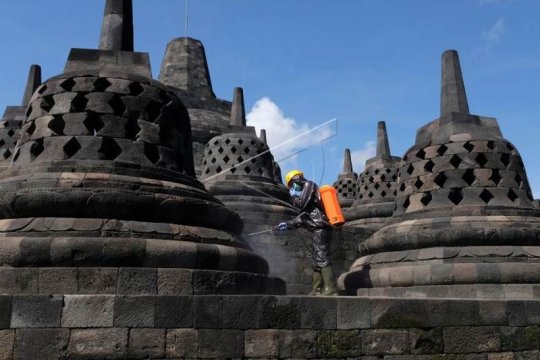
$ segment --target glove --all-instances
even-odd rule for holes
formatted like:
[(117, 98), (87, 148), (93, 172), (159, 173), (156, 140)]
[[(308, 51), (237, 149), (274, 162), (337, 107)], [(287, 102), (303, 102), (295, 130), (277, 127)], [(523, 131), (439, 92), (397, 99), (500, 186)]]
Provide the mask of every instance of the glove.
[(281, 223), (276, 226), (276, 230), (280, 231), (284, 231), (287, 230), (288, 226), (286, 222), (283, 222)]

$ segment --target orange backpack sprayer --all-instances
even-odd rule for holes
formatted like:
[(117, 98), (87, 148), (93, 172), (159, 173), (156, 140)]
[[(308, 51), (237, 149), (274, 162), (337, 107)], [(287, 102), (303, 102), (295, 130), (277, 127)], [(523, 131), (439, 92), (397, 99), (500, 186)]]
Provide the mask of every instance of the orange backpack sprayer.
[(345, 222), (344, 216), (343, 216), (340, 205), (338, 200), (336, 191), (334, 187), (329, 185), (321, 186), (319, 190), (322, 202), (323, 203), (326, 215), (328, 217), (330, 224), (337, 227), (343, 225)]

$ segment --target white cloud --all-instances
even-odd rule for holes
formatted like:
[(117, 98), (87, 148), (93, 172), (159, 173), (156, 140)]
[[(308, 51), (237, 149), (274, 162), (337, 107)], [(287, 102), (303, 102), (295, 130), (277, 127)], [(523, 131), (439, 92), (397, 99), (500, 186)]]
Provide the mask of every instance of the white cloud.
[[(307, 123), (298, 123), (295, 119), (285, 116), (283, 110), (268, 97), (263, 97), (257, 101), (246, 116), (247, 121), (247, 125), (255, 127), (258, 133), (262, 129), (266, 129), (268, 145), (272, 150), (275, 159), (280, 162), (280, 166), (296, 167), (296, 153), (313, 145), (317, 144), (332, 135), (332, 130), (331, 126), (325, 126), (307, 134), (296, 140), (288, 142), (286, 141), (312, 129)], [(278, 160), (282, 159), (288, 159), (284, 162)]]
[(353, 165), (353, 170), (358, 173), (364, 170), (366, 160), (375, 156), (376, 152), (376, 141), (369, 141), (364, 144), (364, 148), (357, 150), (351, 150), (351, 158)]
[(500, 18), (487, 30), (483, 33), (483, 37), (488, 41), (491, 42), (495, 42), (499, 41), (505, 30), (504, 19)]

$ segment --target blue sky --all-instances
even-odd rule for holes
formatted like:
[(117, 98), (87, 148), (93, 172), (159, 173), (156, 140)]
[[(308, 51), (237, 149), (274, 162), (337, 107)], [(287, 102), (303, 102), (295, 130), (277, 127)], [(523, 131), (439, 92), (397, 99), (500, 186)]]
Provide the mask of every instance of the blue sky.
[[(299, 140), (296, 149), (309, 146), (309, 150), (283, 164), (284, 171), (294, 164), (305, 169), (307, 175), (327, 183), (334, 181), (341, 167), (344, 148), (350, 147), (359, 163), (371, 154), (377, 121), (386, 119), (392, 154), (401, 156), (414, 142), (416, 129), (439, 115), (440, 54), (447, 49), (459, 50), (471, 113), (496, 117), (506, 138), (515, 144), (522, 154), (535, 195), (540, 197), (540, 164), (536, 163), (540, 133), (540, 43), (540, 2), (533, 0), (370, 0), (294, 0), (190, 0), (189, 36), (199, 39), (205, 44), (215, 93), (222, 98), (231, 99), (234, 86), (243, 86), (248, 113), (255, 104), (266, 106), (267, 120), (280, 128), (281, 121), (292, 125), (291, 135), (335, 117), (339, 118), (338, 135), (326, 143), (323, 150), (317, 143), (318, 135)], [(57, 0), (39, 1), (0, 2), (0, 42), (3, 48), (0, 64), (0, 108), (20, 103), (29, 65), (35, 62), (43, 66), (44, 79), (62, 72), (70, 47), (95, 48), (98, 40), (104, 1)], [(136, 50), (150, 53), (154, 75), (158, 73), (166, 43), (171, 39), (184, 34), (184, 0), (134, 0)], [(274, 143), (281, 139), (269, 132), (269, 140)]]

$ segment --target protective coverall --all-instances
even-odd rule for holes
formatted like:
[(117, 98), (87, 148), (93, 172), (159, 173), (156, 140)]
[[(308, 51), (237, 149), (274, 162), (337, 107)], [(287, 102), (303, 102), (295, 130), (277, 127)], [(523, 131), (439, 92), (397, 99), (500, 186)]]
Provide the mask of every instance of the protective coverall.
[(337, 295), (335, 277), (334, 273), (331, 266), (330, 253), (330, 244), (331, 226), (325, 214), (318, 187), (314, 182), (307, 180), (300, 176), (293, 181), (302, 186), (302, 190), (300, 194), (291, 196), (291, 201), (294, 207), (300, 210), (300, 214), (292, 220), (286, 222), (288, 228), (296, 228), (303, 227), (312, 233), (312, 243), (311, 241), (312, 253), (313, 283), (311, 295)]

